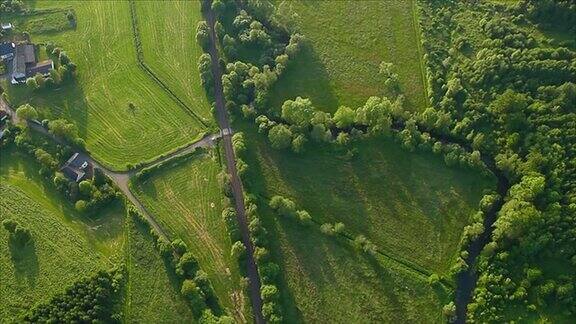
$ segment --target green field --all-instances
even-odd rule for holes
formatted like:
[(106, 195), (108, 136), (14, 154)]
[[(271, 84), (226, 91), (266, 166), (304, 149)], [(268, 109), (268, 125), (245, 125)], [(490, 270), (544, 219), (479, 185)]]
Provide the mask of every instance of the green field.
[(126, 263), (128, 270), (128, 280), (124, 314), (127, 322), (132, 323), (195, 323), (191, 310), (179, 293), (180, 287), (174, 275), (168, 272), (164, 261), (153, 245), (153, 238), (144, 227), (135, 223), (132, 219), (127, 219), (127, 243)]
[(401, 1), (393, 0), (371, 1), (346, 1), (277, 1), (278, 5), (289, 9), (299, 17), (295, 20), (300, 28), (299, 32), (307, 38), (309, 44), (289, 66), (274, 88), (271, 95), (273, 106), (278, 107), (286, 100), (298, 96), (309, 97), (316, 106), (326, 111), (335, 111), (339, 105), (346, 105), (355, 108), (363, 104), (369, 96), (380, 96), (386, 94), (383, 81), (378, 74), (379, 64), (384, 61), (393, 63), (399, 76), (402, 91), (407, 97), (406, 107), (411, 110), (421, 110), (427, 106), (419, 50), (419, 32), (415, 23), (414, 0)]
[(393, 323), (442, 323), (442, 306), (449, 301), (446, 292), (439, 288), (435, 290), (428, 286), (425, 280), (383, 262), (363, 256), (347, 244), (335, 238), (323, 236), (316, 228), (305, 228), (290, 220), (279, 220), (272, 215), (268, 209), (263, 209), (263, 217), (270, 232), (274, 258), (279, 262), (283, 271), (284, 283), (280, 288), (287, 323)]
[(493, 182), (470, 171), (446, 167), (442, 158), (428, 153), (409, 153), (390, 140), (369, 140), (353, 145), (358, 151), (357, 156), (348, 161), (339, 153), (329, 149), (316, 147), (301, 155), (273, 150), (260, 136), (248, 131), (248, 138), (255, 150), (250, 162), (251, 170), (247, 178), (259, 193), (267, 197), (279, 194), (292, 198), (300, 207), (309, 211), (312, 217), (322, 222), (344, 222), (352, 235), (364, 234), (380, 247), (410, 260), (435, 272), (444, 273), (450, 268), (463, 229), (476, 209), (484, 189), (492, 188)]
[[(77, 18), (77, 29), (53, 34), (30, 34), (34, 43), (53, 41), (65, 50), (78, 67), (78, 74), (76, 83), (57, 90), (31, 93), (24, 86), (7, 88), (11, 102), (14, 106), (29, 101), (40, 110), (45, 117), (63, 117), (72, 121), (78, 126), (81, 137), (85, 138), (88, 148), (97, 159), (112, 167), (119, 169), (125, 168), (127, 163), (134, 163), (152, 158), (194, 140), (203, 129), (197, 120), (176, 103), (163, 89), (138, 67), (131, 25), (129, 3), (125, 1), (90, 1), (86, 2), (61, 1), (57, 2), (34, 2), (37, 7), (59, 6), (63, 7), (69, 5), (75, 9)], [(130, 109), (128, 103), (133, 103), (136, 108)], [(194, 58), (193, 73), (197, 73)], [(187, 42), (194, 43), (192, 37)]]
[(123, 251), (123, 226), (124, 212), (119, 204), (114, 205), (92, 218), (79, 215), (68, 202), (64, 202), (52, 188), (45, 187), (38, 174), (38, 166), (27, 157), (13, 151), (3, 149), (0, 159), (0, 221), (10, 217), (30, 229), (33, 243), (22, 249), (9, 243), (7, 230), (0, 229), (0, 278), (2, 278), (0, 288), (0, 318), (9, 321), (17, 318), (36, 303), (48, 301), (54, 294), (61, 292), (77, 280), (88, 276), (92, 273), (102, 269), (107, 269), (121, 260)]
[(137, 14), (145, 61), (150, 68), (196, 113), (207, 121), (211, 119), (210, 108), (197, 68), (198, 57), (204, 52), (195, 40), (196, 28), (198, 21), (202, 20), (199, 1), (136, 1)]
[(192, 160), (175, 167), (163, 169), (154, 173), (151, 177), (143, 181), (134, 182), (133, 188), (146, 207), (169, 233), (171, 237), (181, 237), (188, 246), (190, 250), (198, 259), (201, 269), (207, 272), (212, 282), (220, 303), (227, 313), (234, 317), (238, 321), (244, 322), (248, 321), (249, 303), (245, 298), (240, 283), (239, 266), (230, 258), (231, 244), (226, 231), (226, 226), (221, 216), (223, 205), (223, 197), (217, 179), (217, 175), (221, 169), (220, 164), (211, 156), (194, 156)]

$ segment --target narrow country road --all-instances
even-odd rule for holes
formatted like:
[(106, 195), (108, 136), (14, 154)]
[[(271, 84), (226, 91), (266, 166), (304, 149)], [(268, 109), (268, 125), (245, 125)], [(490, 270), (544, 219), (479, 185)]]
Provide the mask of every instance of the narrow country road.
[(254, 256), (254, 247), (250, 238), (247, 216), (246, 217), (242, 184), (238, 175), (235, 162), (236, 161), (232, 143), (232, 135), (224, 98), (222, 83), (222, 72), (219, 63), (219, 54), (216, 46), (217, 40), (215, 29), (216, 18), (214, 13), (211, 9), (207, 9), (206, 16), (211, 38), (209, 50), (212, 62), (212, 72), (214, 80), (214, 92), (218, 121), (220, 127), (222, 131), (222, 137), (227, 167), (227, 171), (231, 178), (231, 186), (234, 198), (236, 213), (242, 238), (242, 241), (246, 248), (247, 254), (247, 273), (249, 281), (249, 292), (256, 324), (265, 323), (262, 313), (262, 302), (260, 292), (260, 279)]

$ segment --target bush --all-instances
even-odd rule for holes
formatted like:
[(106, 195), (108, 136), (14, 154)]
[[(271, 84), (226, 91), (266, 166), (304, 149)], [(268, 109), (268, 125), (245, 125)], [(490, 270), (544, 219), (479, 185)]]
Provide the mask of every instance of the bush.
[(183, 297), (187, 299), (196, 316), (200, 316), (204, 309), (206, 309), (206, 305), (204, 301), (204, 297), (202, 291), (199, 289), (194, 281), (189, 279), (183, 281), (181, 288), (181, 293)]
[(11, 219), (5, 219), (2, 223), (4, 228), (10, 233), (10, 238), (14, 239), (18, 244), (23, 245), (27, 244), (31, 239), (31, 234), (29, 229), (22, 226), (15, 220)]
[(16, 113), (17, 117), (24, 120), (34, 120), (38, 119), (38, 114), (35, 108), (28, 104), (24, 104), (17, 108)]
[(280, 124), (274, 126), (270, 129), (268, 137), (273, 148), (278, 149), (284, 149), (290, 147), (292, 142), (292, 136), (293, 136), (292, 132), (289, 128), (284, 125)]
[(101, 271), (92, 277), (78, 282), (64, 292), (56, 295), (46, 304), (42, 304), (29, 311), (24, 317), (24, 322), (44, 323), (119, 323), (119, 321), (113, 320), (119, 318), (114, 312), (121, 297), (120, 292), (125, 279), (123, 270), (114, 269), (110, 271)]
[(193, 278), (198, 270), (198, 263), (196, 259), (190, 252), (185, 252), (180, 258), (176, 266), (176, 272), (180, 277), (187, 278)]

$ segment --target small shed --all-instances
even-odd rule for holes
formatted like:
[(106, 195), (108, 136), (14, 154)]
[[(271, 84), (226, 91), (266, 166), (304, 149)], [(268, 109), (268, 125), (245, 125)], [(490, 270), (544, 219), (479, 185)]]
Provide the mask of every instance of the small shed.
[(0, 26), (1, 24), (1, 29), (4, 31), (11, 31), (13, 29), (13, 25), (10, 23), (1, 23)]

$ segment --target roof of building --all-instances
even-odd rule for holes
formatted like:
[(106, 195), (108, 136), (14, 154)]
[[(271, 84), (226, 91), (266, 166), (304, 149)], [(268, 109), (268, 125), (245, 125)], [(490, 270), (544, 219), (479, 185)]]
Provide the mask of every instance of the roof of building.
[(0, 121), (2, 121), (7, 118), (8, 118), (8, 113), (5, 111), (4, 110), (0, 110)]
[(83, 156), (78, 153), (74, 153), (67, 161), (65, 165), (68, 165), (73, 167), (80, 168), (84, 163), (89, 161)]
[(74, 181), (78, 182), (89, 176), (91, 177), (92, 167), (90, 163), (86, 157), (78, 153), (74, 153), (64, 165), (61, 170), (65, 176)]
[(81, 181), (84, 177), (86, 173), (84, 171), (75, 169), (71, 167), (67, 166), (66, 166), (61, 169), (61, 170), (64, 175), (70, 179), (76, 182), (77, 182)]
[(14, 26), (10, 23), (1, 23), (1, 28), (5, 30), (8, 29), (12, 29), (13, 27)]
[(36, 63), (35, 52), (34, 45), (29, 44), (25, 44), (23, 45), (24, 49), (24, 54), (25, 64), (31, 64)]
[(6, 55), (13, 54), (14, 52), (15, 47), (14, 43), (8, 42), (4, 42), (0, 43), (0, 56), (4, 56)]
[(26, 49), (25, 44), (17, 44), (15, 50), (13, 62), (13, 69), (12, 73), (13, 79), (18, 79), (25, 78), (26, 74)]
[(50, 70), (54, 68), (54, 65), (52, 60), (45, 60), (47, 61), (40, 62), (35, 65), (28, 68), (27, 73), (26, 72), (27, 77), (31, 77), (37, 74), (48, 75), (50, 71)]

